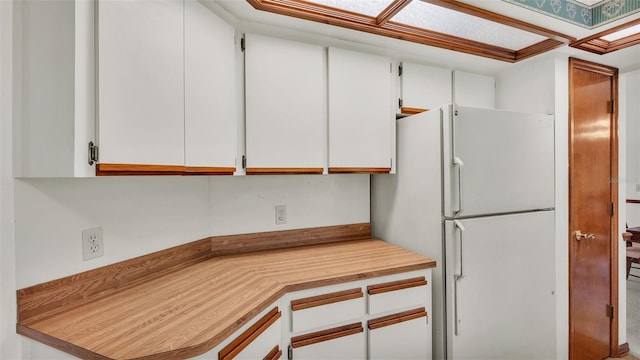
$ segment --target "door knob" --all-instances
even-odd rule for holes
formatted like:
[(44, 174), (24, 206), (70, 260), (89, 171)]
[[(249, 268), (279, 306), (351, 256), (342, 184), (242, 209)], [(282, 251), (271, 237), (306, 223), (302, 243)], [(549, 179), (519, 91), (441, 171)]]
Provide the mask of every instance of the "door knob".
[(580, 241), (582, 238), (587, 239), (595, 239), (595, 234), (585, 234), (580, 231), (581, 230), (578, 230), (574, 231), (574, 236), (577, 241)]

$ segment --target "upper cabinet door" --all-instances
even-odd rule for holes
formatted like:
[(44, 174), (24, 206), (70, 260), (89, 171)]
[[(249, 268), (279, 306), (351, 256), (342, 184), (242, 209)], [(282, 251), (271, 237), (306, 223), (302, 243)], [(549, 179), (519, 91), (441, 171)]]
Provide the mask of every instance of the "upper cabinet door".
[(435, 109), (452, 102), (452, 74), (451, 70), (435, 67), (404, 62), (402, 64), (401, 84), (402, 112), (410, 113), (425, 110), (430, 110)]
[(330, 48), (328, 57), (329, 101), (329, 172), (337, 173), (344, 172), (362, 172), (367, 173), (390, 172), (392, 165), (392, 139), (394, 135), (393, 128), (395, 119), (392, 108), (391, 86), (391, 61), (385, 57), (334, 48)]
[(127, 171), (134, 170), (151, 171), (182, 171), (184, 167), (184, 105), (183, 22), (184, 8), (182, 0), (131, 1), (127, 0), (106, 0), (98, 2), (98, 90), (100, 163), (97, 171)]
[(326, 113), (326, 93), (325, 56), (324, 48), (320, 46), (295, 42), (252, 34), (247, 34), (245, 38), (246, 148), (247, 164), (247, 174), (266, 173), (322, 173), (325, 165)]
[(453, 97), (453, 102), (458, 105), (487, 108), (495, 108), (495, 78), (490, 76), (478, 74), (469, 73), (455, 70), (453, 77), (454, 88)]
[(221, 19), (196, 0), (185, 0), (185, 7), (185, 167), (186, 173), (232, 174), (236, 169), (237, 137), (237, 100), (234, 39), (235, 33), (234, 28)]

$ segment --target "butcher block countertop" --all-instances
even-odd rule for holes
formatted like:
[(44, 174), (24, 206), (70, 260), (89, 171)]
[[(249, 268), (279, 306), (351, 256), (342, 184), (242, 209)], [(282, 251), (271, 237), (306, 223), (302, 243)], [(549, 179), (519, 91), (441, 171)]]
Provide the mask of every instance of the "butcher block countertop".
[(369, 223), (341, 226), (210, 238), (91, 271), (18, 290), (18, 333), (85, 359), (177, 359), (192, 357), (209, 351), (288, 292), (415, 270), (435, 267), (435, 261), (371, 237)]

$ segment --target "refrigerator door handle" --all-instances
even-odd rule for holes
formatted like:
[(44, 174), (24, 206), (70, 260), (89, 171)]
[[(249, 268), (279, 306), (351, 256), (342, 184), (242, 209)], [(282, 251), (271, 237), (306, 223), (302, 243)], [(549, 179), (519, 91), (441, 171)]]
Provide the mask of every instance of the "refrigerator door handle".
[(463, 203), (462, 184), (463, 170), (464, 164), (459, 157), (454, 157), (453, 162), (453, 166), (457, 168), (458, 172), (457, 187), (458, 209), (454, 212), (454, 216), (460, 215), (463, 211)]
[(463, 268), (463, 234), (465, 230), (464, 226), (457, 220), (452, 221), (456, 229), (459, 230), (457, 238), (458, 242), (457, 247), (456, 245), (457, 255), (456, 270), (453, 275), (454, 279), (454, 286), (453, 290), (454, 292), (454, 332), (456, 336), (459, 335), (458, 330), (458, 289), (457, 291), (458, 280), (462, 279), (464, 275)]

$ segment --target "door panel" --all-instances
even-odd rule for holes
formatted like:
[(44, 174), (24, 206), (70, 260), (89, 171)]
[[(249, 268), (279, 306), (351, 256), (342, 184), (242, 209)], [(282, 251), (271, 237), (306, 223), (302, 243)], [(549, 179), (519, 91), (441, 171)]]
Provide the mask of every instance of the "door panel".
[[(445, 197), (445, 216), (452, 217), (492, 214), (550, 208), (554, 207), (554, 116), (541, 114), (526, 114), (507, 111), (455, 106), (444, 113), (445, 166), (449, 176), (444, 178), (445, 194), (452, 194)], [(462, 205), (462, 212), (458, 211)]]
[[(554, 359), (556, 350), (555, 281), (555, 249), (554, 210), (529, 213), (457, 220), (458, 227), (454, 226), (454, 221), (445, 221), (447, 316), (447, 359), (505, 359)], [(454, 276), (461, 274), (456, 282)]]
[[(612, 319), (607, 316), (607, 305), (616, 303), (612, 297), (613, 275), (612, 259), (617, 258), (617, 249), (613, 249), (611, 233), (617, 233), (610, 206), (616, 203), (617, 185), (609, 180), (617, 176), (614, 159), (615, 139), (615, 117), (608, 108), (607, 102), (614, 97), (616, 71), (572, 59), (570, 75), (570, 150), (569, 183), (570, 187), (569, 252), (569, 304), (570, 310), (569, 333), (571, 359), (602, 359), (608, 356), (613, 345), (610, 340), (612, 333)], [(578, 240), (573, 233), (578, 230), (587, 234)]]

